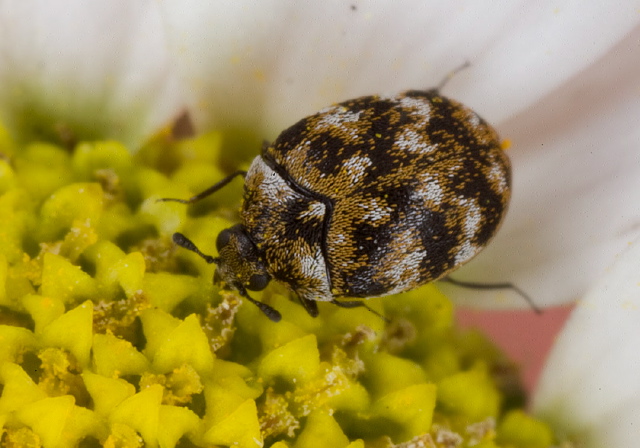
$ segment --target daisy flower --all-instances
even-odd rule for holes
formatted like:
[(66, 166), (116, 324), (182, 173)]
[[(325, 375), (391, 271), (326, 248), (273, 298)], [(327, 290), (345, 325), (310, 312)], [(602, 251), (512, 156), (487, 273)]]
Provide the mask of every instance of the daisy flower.
[[(640, 421), (637, 340), (640, 250), (638, 223), (640, 212), (639, 46), (640, 12), (632, 1), (608, 5), (540, 2), (420, 2), (416, 0), (329, 2), (167, 0), (68, 2), (0, 0), (0, 253), (0, 425), (6, 446), (290, 446), (375, 447), (380, 446), (575, 447), (634, 446)], [(452, 302), (495, 309), (524, 306), (522, 298), (505, 291), (473, 291), (440, 285), (366, 302), (392, 320), (388, 324), (365, 310), (346, 310), (321, 304), (320, 318), (313, 319), (277, 284), (256, 295), (282, 312), (283, 321), (274, 324), (236, 295), (211, 284), (213, 268), (201, 258), (171, 246), (171, 233), (185, 230), (206, 253), (215, 253), (215, 235), (235, 222), (242, 195), (240, 182), (192, 207), (155, 201), (163, 197), (190, 197), (236, 169), (246, 168), (264, 140), (273, 140), (285, 127), (331, 103), (363, 95), (432, 87), (467, 60), (471, 66), (450, 79), (443, 93), (472, 107), (510, 141), (514, 184), (509, 213), (495, 240), (473, 261), (456, 272), (455, 279), (484, 283), (513, 282), (544, 308), (579, 300), (546, 365), (529, 414), (523, 412), (523, 393), (515, 366), (481, 334), (455, 328)]]

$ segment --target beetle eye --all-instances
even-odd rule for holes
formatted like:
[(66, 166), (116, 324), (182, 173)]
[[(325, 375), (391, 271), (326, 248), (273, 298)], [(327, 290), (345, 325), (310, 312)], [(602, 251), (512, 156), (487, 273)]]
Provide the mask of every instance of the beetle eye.
[(247, 288), (252, 291), (260, 291), (264, 289), (268, 284), (270, 280), (269, 276), (265, 274), (253, 274), (250, 278), (248, 283)]
[(224, 246), (228, 244), (232, 232), (228, 229), (223, 229), (219, 234), (216, 241), (216, 247), (219, 252)]

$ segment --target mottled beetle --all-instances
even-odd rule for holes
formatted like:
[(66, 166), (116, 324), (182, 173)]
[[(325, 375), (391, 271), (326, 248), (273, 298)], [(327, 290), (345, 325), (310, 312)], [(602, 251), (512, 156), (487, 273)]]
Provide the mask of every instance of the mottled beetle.
[(311, 316), (318, 315), (317, 301), (328, 301), (343, 307), (365, 306), (360, 300), (337, 301), (338, 297), (367, 298), (402, 292), (442, 278), (475, 256), (494, 235), (506, 211), (510, 195), (510, 164), (495, 130), (470, 109), (433, 89), (426, 91), (407, 91), (394, 96), (366, 96), (331, 106), (301, 120), (281, 133), (272, 144), (266, 144), (245, 173), (239, 170), (193, 198), (179, 202), (192, 203), (218, 190), (238, 175), (245, 175), (244, 198), (240, 223), (221, 232), (217, 239), (218, 258), (204, 255), (182, 234), (174, 233), (174, 241), (217, 265), (216, 277), (257, 305), (273, 321), (280, 321), (280, 313), (268, 305), (252, 299), (246, 291), (263, 290), (272, 278), (282, 282), (295, 292)]

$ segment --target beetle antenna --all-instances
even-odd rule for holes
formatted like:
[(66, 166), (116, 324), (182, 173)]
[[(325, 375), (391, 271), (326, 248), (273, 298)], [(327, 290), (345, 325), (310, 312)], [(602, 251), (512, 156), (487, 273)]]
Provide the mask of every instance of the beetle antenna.
[(213, 263), (218, 264), (220, 258), (218, 258), (202, 253), (194, 243), (184, 235), (177, 232), (172, 235), (173, 242), (179, 246), (191, 251), (197, 254), (204, 259), (207, 263), (211, 264)]
[(457, 286), (472, 289), (510, 289), (514, 291), (524, 299), (536, 314), (542, 314), (543, 312), (527, 294), (515, 285), (511, 283), (478, 283), (455, 280), (450, 277), (446, 277), (440, 280)]
[(268, 305), (264, 303), (251, 298), (246, 294), (243, 296), (248, 299), (252, 303), (258, 307), (272, 322), (276, 323), (280, 321), (282, 317), (280, 312)]
[(469, 61), (468, 60), (464, 62), (464, 63), (448, 73), (440, 82), (436, 87), (435, 90), (439, 92), (440, 90), (444, 88), (449, 81), (460, 72), (464, 70), (469, 67), (471, 65)]

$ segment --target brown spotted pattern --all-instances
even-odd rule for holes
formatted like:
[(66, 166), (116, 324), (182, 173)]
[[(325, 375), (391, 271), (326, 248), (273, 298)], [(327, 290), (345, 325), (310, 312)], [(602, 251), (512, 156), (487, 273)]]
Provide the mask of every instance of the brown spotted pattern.
[(242, 222), (248, 234), (255, 243), (272, 277), (287, 284), (302, 298), (310, 300), (332, 300), (338, 296), (369, 297), (404, 291), (441, 278), (470, 259), (484, 247), (495, 233), (505, 213), (510, 195), (510, 163), (493, 128), (468, 108), (433, 91), (408, 91), (392, 97), (372, 96), (355, 99), (329, 107), (300, 121), (285, 131), (255, 159), (246, 177)]

